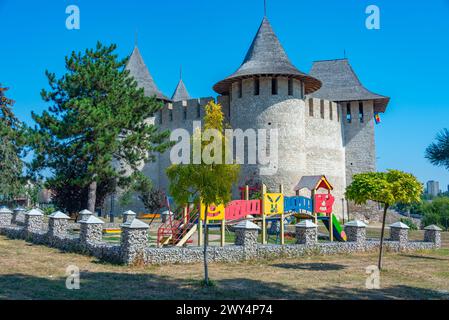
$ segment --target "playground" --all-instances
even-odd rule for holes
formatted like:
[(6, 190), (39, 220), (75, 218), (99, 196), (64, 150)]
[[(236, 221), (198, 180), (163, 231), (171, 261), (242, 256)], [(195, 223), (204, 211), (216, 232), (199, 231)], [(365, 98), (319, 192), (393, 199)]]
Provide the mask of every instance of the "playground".
[[(30, 244), (20, 240), (12, 240), (0, 235), (0, 299), (178, 299), (374, 299), (449, 299), (449, 275), (447, 268), (449, 261), (449, 232), (442, 233), (443, 248), (438, 250), (399, 254), (387, 253), (379, 290), (369, 290), (365, 288), (365, 268), (377, 262), (377, 253), (331, 256), (311, 256), (299, 259), (283, 259), (232, 264), (216, 263), (210, 265), (210, 274), (216, 286), (205, 289), (199, 283), (203, 277), (201, 264), (134, 267), (127, 267), (101, 263), (96, 258), (69, 253), (63, 253), (56, 249)], [(65, 285), (65, 268), (71, 264), (77, 265), (81, 272), (81, 290), (66, 290)], [(410, 231), (410, 239), (422, 239), (422, 231)], [(367, 229), (368, 233), (378, 236), (379, 229)]]

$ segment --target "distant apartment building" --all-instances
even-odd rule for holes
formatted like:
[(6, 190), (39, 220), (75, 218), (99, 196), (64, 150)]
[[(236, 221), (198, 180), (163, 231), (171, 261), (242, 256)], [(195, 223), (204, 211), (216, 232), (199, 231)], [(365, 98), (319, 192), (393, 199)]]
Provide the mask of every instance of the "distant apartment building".
[(427, 194), (434, 196), (438, 196), (439, 192), (440, 193), (439, 183), (440, 182), (431, 180), (427, 182)]

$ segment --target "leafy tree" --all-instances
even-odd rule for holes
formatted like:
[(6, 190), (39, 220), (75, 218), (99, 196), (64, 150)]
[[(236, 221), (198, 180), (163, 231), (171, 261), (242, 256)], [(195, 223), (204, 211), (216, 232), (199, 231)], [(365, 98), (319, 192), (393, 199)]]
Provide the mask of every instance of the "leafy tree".
[(24, 185), (25, 181), (23, 175), (23, 163), (21, 159), (24, 145), (23, 126), (21, 122), (17, 119), (12, 110), (14, 103), (14, 101), (6, 97), (5, 93), (8, 89), (1, 86), (0, 83), (0, 201), (4, 201), (6, 203), (10, 202), (19, 195), (24, 193)]
[(426, 150), (425, 156), (433, 165), (437, 166), (441, 166), (449, 170), (449, 129), (444, 129), (436, 136), (436, 142), (432, 143)]
[(438, 225), (447, 231), (449, 230), (449, 198), (445, 197), (439, 197), (430, 202), (426, 203), (423, 207), (424, 215), (422, 222), (424, 226), (428, 226), (434, 224)]
[[(171, 165), (167, 170), (167, 174), (170, 181), (170, 193), (179, 205), (184, 205), (192, 201), (198, 205), (202, 202), (205, 204), (204, 218), (204, 248), (203, 252), (204, 256), (204, 266), (205, 284), (209, 285), (207, 258), (207, 225), (206, 212), (209, 205), (213, 204), (218, 205), (228, 203), (231, 199), (231, 189), (233, 184), (237, 182), (240, 166), (236, 164), (225, 164), (226, 153), (230, 151), (226, 146), (228, 142), (225, 138), (224, 131), (225, 127), (224, 120), (224, 116), (220, 105), (211, 101), (206, 105), (205, 110), (204, 125), (202, 130), (198, 129), (195, 131), (191, 142), (193, 146), (197, 145), (201, 145), (201, 149), (202, 159), (200, 164), (193, 164), (193, 151), (191, 154), (190, 164)], [(208, 129), (215, 130), (216, 135), (208, 141), (204, 141), (201, 137)], [(213, 158), (216, 157), (217, 161), (205, 161), (205, 157), (209, 157)]]
[(139, 175), (135, 180), (133, 185), (132, 190), (137, 193), (139, 199), (143, 204), (146, 209), (152, 214), (165, 205), (165, 196), (163, 192), (153, 187), (151, 180), (147, 177), (143, 175)]
[(404, 204), (418, 202), (423, 191), (422, 185), (413, 175), (396, 170), (389, 170), (386, 172), (372, 172), (353, 175), (353, 181), (346, 189), (346, 198), (358, 204), (365, 204), (369, 201), (373, 201), (382, 204), (384, 208), (380, 246), (378, 266), (380, 271), (382, 268), (382, 258), (384, 237), (385, 225), (387, 210), (394, 204), (399, 202)]
[[(142, 88), (138, 88), (137, 82), (131, 77), (125, 67), (127, 59), (119, 60), (115, 53), (116, 45), (104, 46), (98, 42), (96, 48), (77, 53), (73, 52), (65, 61), (66, 72), (59, 80), (54, 73), (46, 72), (50, 88), (49, 92), (44, 89), (41, 94), (44, 101), (52, 105), (40, 115), (32, 114), (37, 126), (31, 130), (32, 140), (31, 144), (36, 154), (31, 167), (36, 171), (47, 168), (56, 173), (56, 185), (62, 186), (65, 173), (70, 173), (69, 185), (75, 186), (72, 196), (81, 195), (87, 187), (87, 208), (91, 211), (95, 210), (98, 186), (113, 179), (118, 184), (130, 184), (130, 179), (125, 177), (126, 169), (134, 173), (141, 163), (154, 160), (153, 152), (163, 152), (170, 144), (166, 141), (170, 132), (160, 132), (155, 125), (149, 124), (146, 120), (163, 107), (154, 97), (146, 97)], [(112, 164), (119, 162), (120, 166)]]

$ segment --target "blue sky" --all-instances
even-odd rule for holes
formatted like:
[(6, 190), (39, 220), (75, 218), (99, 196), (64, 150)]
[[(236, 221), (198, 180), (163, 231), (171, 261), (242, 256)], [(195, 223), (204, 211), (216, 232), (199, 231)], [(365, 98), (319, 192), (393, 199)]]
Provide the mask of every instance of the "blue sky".
[[(192, 97), (215, 96), (212, 85), (234, 71), (240, 64), (263, 17), (263, 0), (147, 0), (108, 1), (104, 0), (31, 1), (0, 0), (0, 82), (10, 87), (9, 96), (17, 101), (15, 111), (19, 118), (31, 124), (30, 111), (40, 112), (46, 107), (40, 98), (40, 90), (46, 86), (45, 69), (61, 74), (64, 66), (64, 57), (73, 50), (77, 51), (94, 46), (97, 41), (119, 44), (118, 52), (123, 57), (131, 53), (134, 43), (134, 36), (137, 29), (139, 47), (148, 66), (160, 89), (167, 95), (171, 95), (179, 79), (179, 66), (183, 66), (183, 78)], [(372, 91), (392, 97), (387, 113), (382, 116), (382, 124), (376, 127), (378, 169), (396, 168), (414, 173), (423, 182), (432, 179), (439, 180), (445, 191), (449, 182), (449, 171), (431, 166), (424, 158), (424, 151), (441, 129), (449, 126), (449, 62), (449, 0), (416, 1), (386, 0), (315, 0), (267, 0), (268, 18), (293, 63), (301, 70), (308, 72), (314, 60), (342, 58), (345, 49), (352, 65), (366, 87)], [(381, 9), (381, 30), (369, 30), (365, 28), (365, 8), (373, 3)], [(66, 7), (71, 4), (79, 5), (81, 13), (81, 30), (67, 30), (65, 26)]]

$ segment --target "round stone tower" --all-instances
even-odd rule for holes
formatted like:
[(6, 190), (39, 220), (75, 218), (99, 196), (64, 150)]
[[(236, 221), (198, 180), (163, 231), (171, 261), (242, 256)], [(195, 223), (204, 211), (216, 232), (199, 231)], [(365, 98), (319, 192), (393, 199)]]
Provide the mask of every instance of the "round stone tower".
[[(277, 154), (277, 163), (272, 163), (273, 174), (262, 174), (266, 166), (259, 163), (254, 165), (245, 163), (242, 167), (239, 184), (243, 185), (249, 181), (263, 181), (271, 191), (277, 191), (280, 184), (284, 184), (285, 194), (291, 194), (295, 185), (303, 175), (307, 175), (306, 110), (304, 96), (319, 89), (321, 85), (320, 81), (300, 71), (293, 66), (274, 32), (267, 18), (265, 16), (241, 66), (235, 73), (215, 85), (214, 90), (220, 94), (229, 97), (229, 105), (223, 107), (228, 114), (232, 128), (245, 130), (250, 129), (267, 129), (267, 141), (271, 141), (270, 129), (275, 129), (278, 133), (278, 149), (274, 150)], [(271, 150), (267, 144), (267, 154)], [(262, 143), (258, 138), (258, 144)]]

